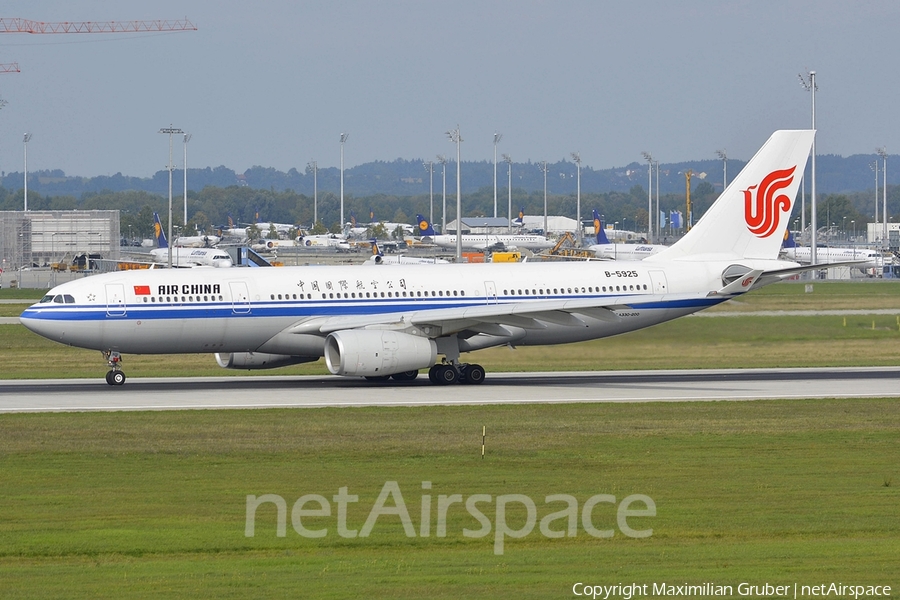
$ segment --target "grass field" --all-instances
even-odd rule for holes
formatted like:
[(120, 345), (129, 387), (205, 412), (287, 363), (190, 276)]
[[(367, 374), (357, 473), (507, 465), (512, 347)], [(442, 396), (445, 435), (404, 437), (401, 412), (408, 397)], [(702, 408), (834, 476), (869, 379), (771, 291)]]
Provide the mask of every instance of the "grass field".
[[(900, 585), (900, 401), (894, 399), (271, 410), (0, 415), (0, 598), (244, 598), (248, 597), (381, 598), (573, 598), (572, 584), (684, 583), (817, 585), (827, 583)], [(850, 364), (895, 365), (900, 361), (900, 332), (894, 315), (744, 317), (688, 318), (617, 338), (554, 348), (487, 350), (474, 355), (489, 370), (521, 370), (787, 366)], [(900, 284), (817, 284), (811, 295), (799, 283), (771, 286), (716, 311), (879, 309), (900, 307)], [(98, 354), (49, 343), (14, 324), (0, 326), (3, 378), (46, 376), (98, 377), (105, 371)], [(359, 499), (347, 505), (346, 527), (361, 531), (384, 484), (396, 480), (417, 535), (407, 537), (398, 515), (381, 515), (367, 537), (339, 536), (336, 496), (343, 487)], [(629, 517), (628, 526), (653, 533), (642, 540), (623, 535), (613, 503), (596, 504), (589, 525), (615, 532), (610, 539), (589, 536), (581, 514), (585, 502), (596, 494), (649, 496), (657, 515)], [(519, 494), (535, 502), (535, 527), (522, 539), (503, 538), (503, 554), (495, 554), (497, 496)], [(225, 374), (209, 357), (127, 357), (129, 376)], [(492, 528), (487, 536), (473, 539), (462, 533), (482, 526), (461, 502), (446, 510), (446, 537), (437, 536), (439, 495), (466, 498), (486, 493), (492, 500), (478, 505)], [(574, 537), (549, 538), (540, 532), (540, 521), (566, 504), (544, 500), (547, 495), (570, 494), (577, 503)], [(318, 494), (330, 503), (330, 516), (300, 516), (305, 527), (328, 530), (323, 538), (302, 537), (293, 527), (292, 507), (303, 494)], [(286, 501), (285, 537), (278, 537), (274, 504), (259, 506), (254, 537), (246, 537), (247, 496), (278, 495)], [(504, 519), (510, 529), (526, 527), (525, 505), (512, 502)], [(428, 537), (421, 536), (423, 495), (430, 496)], [(323, 372), (322, 365), (275, 371), (280, 374)], [(550, 531), (566, 531), (568, 518), (553, 520)], [(481, 459), (482, 425), (487, 428), (487, 453)]]
[[(545, 598), (570, 596), (573, 583), (686, 582), (816, 584), (826, 580), (900, 585), (900, 463), (900, 404), (894, 399), (727, 403), (168, 412), (153, 413), (4, 415), (0, 420), (0, 468), (4, 498), (0, 512), (0, 595), (4, 597), (241, 597)], [(522, 539), (506, 539), (503, 555), (494, 555), (494, 535), (476, 539), (461, 534), (480, 525), (461, 505), (447, 513), (447, 537), (435, 537), (437, 495), (524, 494), (535, 501), (539, 520), (564, 506), (544, 503), (547, 494), (571, 494), (581, 503), (600, 492), (617, 498), (643, 493), (656, 503), (657, 516), (631, 518), (629, 526), (654, 530), (649, 538), (633, 539), (618, 532), (613, 505), (599, 505), (592, 515), (596, 527), (617, 529), (612, 539), (587, 536), (579, 518), (576, 536), (550, 540), (535, 530)], [(288, 515), (286, 537), (277, 537), (274, 504), (257, 510), (255, 537), (245, 537), (246, 495), (278, 494), (287, 501), (287, 512), (303, 494), (318, 494), (330, 501), (342, 486), (360, 499), (348, 507), (347, 527), (360, 530), (383, 485), (396, 480), (418, 532), (422, 493), (433, 495), (431, 537), (406, 537), (398, 516), (380, 516), (369, 537), (343, 538), (336, 533), (336, 517), (306, 517), (304, 526), (327, 529), (326, 538), (311, 539), (295, 533)], [(513, 530), (525, 526), (524, 509), (507, 513), (506, 521)], [(481, 425), (487, 427), (487, 456), (480, 459)], [(494, 504), (481, 504), (485, 516), (495, 523)], [(422, 492), (422, 481), (431, 481), (431, 492)], [(564, 519), (551, 529), (566, 530)]]

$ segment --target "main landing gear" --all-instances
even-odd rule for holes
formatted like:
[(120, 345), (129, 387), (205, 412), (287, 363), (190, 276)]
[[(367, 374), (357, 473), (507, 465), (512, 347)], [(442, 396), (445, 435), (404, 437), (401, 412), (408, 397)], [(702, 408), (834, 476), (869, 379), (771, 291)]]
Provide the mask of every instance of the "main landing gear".
[(125, 373), (121, 370), (120, 366), (122, 359), (120, 353), (115, 351), (102, 352), (107, 361), (107, 365), (112, 369), (106, 373), (106, 382), (110, 385), (123, 385), (126, 379)]
[(481, 365), (460, 363), (460, 364), (445, 363), (437, 364), (430, 368), (429, 373), (429, 379), (433, 384), (442, 385), (447, 385), (459, 383), (468, 384), (482, 384), (485, 378), (485, 370)]

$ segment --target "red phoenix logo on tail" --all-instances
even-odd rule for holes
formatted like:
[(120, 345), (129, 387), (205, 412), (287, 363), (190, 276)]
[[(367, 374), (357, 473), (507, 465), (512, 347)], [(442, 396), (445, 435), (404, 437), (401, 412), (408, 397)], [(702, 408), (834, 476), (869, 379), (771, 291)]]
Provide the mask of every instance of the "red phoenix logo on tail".
[(780, 191), (789, 186), (793, 180), (793, 176), (796, 166), (787, 169), (777, 170), (767, 175), (758, 186), (754, 185), (743, 191), (745, 207), (745, 218), (749, 231), (755, 235), (762, 238), (768, 237), (778, 230), (782, 214), (790, 211), (793, 202), (784, 194), (775, 196)]

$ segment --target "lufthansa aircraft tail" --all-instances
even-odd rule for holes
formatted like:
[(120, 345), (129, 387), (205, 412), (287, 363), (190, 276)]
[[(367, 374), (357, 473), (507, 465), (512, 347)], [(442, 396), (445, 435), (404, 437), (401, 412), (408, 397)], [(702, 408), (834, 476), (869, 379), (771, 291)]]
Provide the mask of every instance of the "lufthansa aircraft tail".
[(600, 218), (600, 216), (597, 210), (593, 208), (593, 219), (596, 235), (596, 244), (609, 244), (611, 243), (605, 233), (604, 226)]
[(771, 260), (777, 258), (815, 135), (814, 130), (781, 130), (774, 133), (691, 230), (675, 245), (645, 260), (653, 262), (683, 259), (756, 259)]
[(513, 223), (518, 226), (522, 226), (524, 223), (524, 218), (525, 214), (524, 211), (524, 207), (521, 207), (517, 218), (513, 220)]
[(162, 227), (158, 213), (154, 212), (154, 234), (159, 248), (168, 248), (168, 244)]
[(433, 236), (437, 234), (429, 222), (424, 216), (417, 214), (416, 218), (418, 230), (418, 234), (421, 236)]
[(790, 230), (785, 230), (784, 240), (781, 248), (789, 249), (787, 248), (796, 248), (797, 245)]

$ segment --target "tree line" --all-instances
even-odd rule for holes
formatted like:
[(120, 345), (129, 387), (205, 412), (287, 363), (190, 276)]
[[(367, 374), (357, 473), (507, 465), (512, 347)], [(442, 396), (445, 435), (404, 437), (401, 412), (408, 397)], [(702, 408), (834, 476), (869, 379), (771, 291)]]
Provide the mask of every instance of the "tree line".
[[(320, 192), (317, 196), (318, 223), (313, 225), (314, 197), (310, 194), (233, 185), (223, 187), (210, 185), (196, 192), (188, 191), (188, 232), (212, 233), (231, 222), (236, 226), (271, 222), (295, 224), (299, 227), (337, 232), (341, 230), (339, 196), (332, 192)], [(168, 196), (142, 191), (88, 191), (77, 197), (69, 195), (44, 196), (29, 189), (28, 210), (120, 210), (120, 230), (123, 237), (144, 238), (153, 236), (152, 214), (157, 211), (167, 227)], [(359, 197), (345, 193), (343, 214), (348, 222), (353, 215), (358, 223), (385, 221), (413, 223), (416, 213), (429, 217), (433, 210), (435, 224), (441, 224), (443, 200), (441, 192), (437, 191), (432, 198), (429, 194), (404, 195), (376, 194)], [(634, 185), (627, 191), (611, 191), (603, 193), (581, 193), (581, 214), (584, 221), (589, 223), (592, 209), (596, 208), (608, 224), (618, 223), (620, 228), (646, 232), (648, 217), (648, 197), (646, 187)], [(849, 229), (851, 221), (859, 231), (875, 217), (875, 194), (871, 191), (845, 194), (819, 194), (817, 201), (818, 225)], [(465, 217), (493, 217), (494, 196), (492, 187), (482, 187), (476, 191), (462, 194), (462, 210)], [(522, 208), (527, 215), (544, 215), (544, 191), (530, 191), (513, 187), (512, 193), (512, 211), (514, 218)], [(692, 187), (691, 194), (694, 223), (698, 220), (718, 196), (719, 191), (707, 180)], [(575, 218), (577, 199), (575, 193), (547, 194), (548, 214)], [(23, 209), (23, 191), (0, 187), (0, 210), (14, 211)], [(684, 192), (660, 194), (659, 209), (667, 215), (674, 210), (685, 212), (685, 196)], [(888, 215), (900, 213), (900, 186), (888, 185)], [(173, 226), (183, 227), (183, 196), (179, 194), (173, 198)], [(498, 189), (498, 216), (507, 217), (508, 192), (505, 186)], [(448, 192), (446, 221), (456, 219), (456, 194)], [(791, 222), (800, 218), (799, 202), (795, 207)]]

